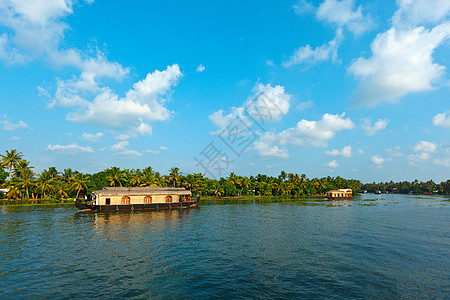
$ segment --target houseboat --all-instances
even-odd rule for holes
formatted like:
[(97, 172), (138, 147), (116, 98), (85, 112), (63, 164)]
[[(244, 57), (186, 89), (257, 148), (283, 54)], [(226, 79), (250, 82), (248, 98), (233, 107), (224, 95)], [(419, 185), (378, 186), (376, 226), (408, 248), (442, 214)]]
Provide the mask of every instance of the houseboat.
[(341, 189), (337, 190), (331, 190), (326, 193), (326, 197), (330, 200), (345, 199), (351, 199), (352, 197), (352, 190), (350, 189)]
[(162, 187), (106, 187), (101, 190), (93, 191), (91, 195), (85, 197), (85, 200), (78, 199), (74, 202), (76, 207), (84, 211), (114, 211), (137, 210), (166, 209), (175, 208), (188, 208), (197, 206), (199, 200), (199, 196), (196, 200), (191, 199), (191, 191), (182, 188)]

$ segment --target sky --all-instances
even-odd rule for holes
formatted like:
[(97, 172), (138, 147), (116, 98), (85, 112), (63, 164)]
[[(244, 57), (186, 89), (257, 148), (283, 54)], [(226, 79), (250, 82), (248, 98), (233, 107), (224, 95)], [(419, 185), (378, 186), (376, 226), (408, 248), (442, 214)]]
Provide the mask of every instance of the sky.
[(360, 1), (356, 0), (230, 1), (197, 1), (1, 0), (0, 5), (0, 142), (0, 152), (17, 148), (38, 172), (53, 166), (60, 170), (70, 168), (86, 173), (96, 173), (112, 166), (132, 169), (150, 167), (164, 174), (173, 166), (179, 167), (183, 174), (200, 172), (211, 178), (227, 177), (230, 172), (247, 176), (261, 174), (276, 176), (282, 171), (306, 175), (310, 178), (331, 176), (358, 179), (364, 182), (430, 180), (441, 182), (450, 178), (450, 83), (448, 76), (450, 37), (450, 1), (443, 0)]

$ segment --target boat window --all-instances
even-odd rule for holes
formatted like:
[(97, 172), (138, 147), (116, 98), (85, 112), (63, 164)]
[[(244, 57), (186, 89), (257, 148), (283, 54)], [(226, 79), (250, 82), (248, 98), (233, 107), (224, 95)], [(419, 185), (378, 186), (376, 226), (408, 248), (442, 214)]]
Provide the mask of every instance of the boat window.
[(151, 204), (152, 202), (152, 197), (150, 196), (146, 196), (144, 199), (144, 204)]
[(166, 203), (171, 203), (172, 201), (172, 196), (166, 196)]
[(122, 199), (121, 204), (130, 204), (130, 197), (126, 196), (125, 195)]
[(106, 198), (106, 205), (110, 205), (111, 199), (110, 198)]

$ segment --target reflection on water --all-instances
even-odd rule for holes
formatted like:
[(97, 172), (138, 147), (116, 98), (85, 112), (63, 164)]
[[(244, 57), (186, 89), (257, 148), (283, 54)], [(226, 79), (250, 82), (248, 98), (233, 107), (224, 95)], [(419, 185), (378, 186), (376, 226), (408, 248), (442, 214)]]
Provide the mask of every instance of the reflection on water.
[(200, 209), (120, 212), (80, 212), (70, 206), (0, 207), (0, 292), (3, 298), (88, 298), (93, 297), (116, 298), (276, 298), (446, 298), (449, 293), (450, 265), (449, 261), (450, 237), (448, 226), (450, 219), (448, 197), (417, 197), (401, 195), (360, 195), (349, 201), (326, 201), (318, 199), (287, 199), (280, 203), (265, 200), (227, 202), (219, 201), (203, 202)]

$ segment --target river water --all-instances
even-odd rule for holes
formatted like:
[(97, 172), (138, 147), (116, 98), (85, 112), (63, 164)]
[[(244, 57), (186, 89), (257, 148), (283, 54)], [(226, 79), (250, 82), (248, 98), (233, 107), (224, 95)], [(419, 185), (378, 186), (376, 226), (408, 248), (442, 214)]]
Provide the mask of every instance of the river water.
[(188, 209), (167, 211), (102, 213), (81, 212), (70, 206), (0, 207), (0, 298), (142, 298), (171, 299), (248, 298), (267, 299), (308, 298), (450, 298), (450, 200), (446, 197), (374, 194), (358, 196), (352, 201), (333, 202), (308, 200), (274, 203), (259, 201), (225, 203), (221, 202), (204, 202), (199, 209)]

